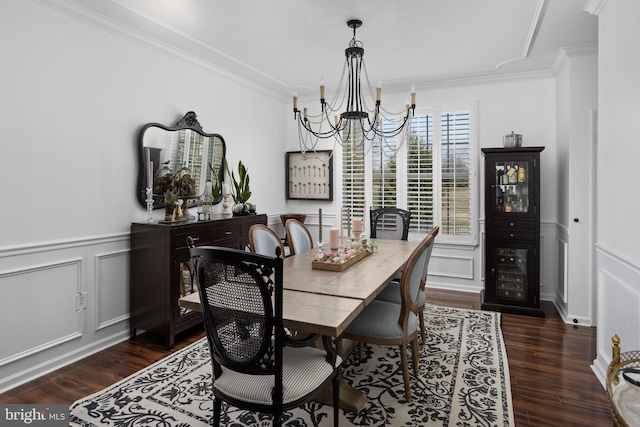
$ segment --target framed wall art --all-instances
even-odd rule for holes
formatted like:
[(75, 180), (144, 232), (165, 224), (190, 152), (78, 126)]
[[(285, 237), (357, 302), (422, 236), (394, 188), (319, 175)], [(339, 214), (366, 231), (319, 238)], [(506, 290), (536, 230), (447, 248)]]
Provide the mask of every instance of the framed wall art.
[(286, 152), (286, 191), (287, 199), (316, 200), (333, 200), (333, 159), (331, 150), (320, 150), (322, 151), (292, 152)]

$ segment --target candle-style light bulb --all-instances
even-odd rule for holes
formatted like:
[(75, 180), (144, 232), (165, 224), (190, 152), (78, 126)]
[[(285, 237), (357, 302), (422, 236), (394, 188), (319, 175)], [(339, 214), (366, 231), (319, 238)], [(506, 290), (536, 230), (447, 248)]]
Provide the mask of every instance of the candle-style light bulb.
[(334, 115), (334, 120), (336, 128), (337, 127), (339, 123), (339, 120), (338, 115)]
[(305, 121), (307, 118), (308, 108), (305, 104), (304, 110), (303, 108), (304, 113), (304, 117)]
[(293, 93), (293, 107), (294, 111), (297, 111), (297, 102), (298, 100), (297, 93), (295, 90)]
[(416, 102), (416, 93), (415, 86), (416, 85), (412, 84), (411, 91), (411, 102), (412, 106), (415, 106)]
[(320, 84), (320, 96), (321, 100), (324, 100), (325, 98), (325, 83), (324, 78), (322, 78)]
[(376, 91), (376, 101), (380, 102), (381, 100), (381, 81), (379, 80), (377, 84)]

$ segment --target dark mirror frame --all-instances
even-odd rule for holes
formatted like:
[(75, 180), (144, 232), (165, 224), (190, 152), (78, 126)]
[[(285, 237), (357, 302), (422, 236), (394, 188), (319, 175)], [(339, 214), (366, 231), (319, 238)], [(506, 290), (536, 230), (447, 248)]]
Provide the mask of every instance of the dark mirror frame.
[[(137, 194), (138, 201), (143, 208), (147, 209), (147, 196), (146, 192), (148, 176), (147, 161), (145, 155), (144, 136), (146, 131), (151, 128), (158, 128), (170, 132), (178, 131), (188, 129), (208, 138), (212, 141), (218, 140), (222, 147), (222, 158), (219, 165), (212, 165), (217, 166), (216, 173), (225, 176), (226, 145), (222, 136), (216, 133), (205, 133), (197, 119), (196, 114), (191, 110), (181, 119), (177, 123), (175, 127), (171, 127), (158, 123), (149, 123), (143, 126), (139, 133), (138, 141), (139, 167)], [(185, 198), (183, 207), (190, 208), (194, 207), (198, 205), (198, 196), (202, 195), (204, 190), (199, 188), (197, 196)], [(164, 195), (160, 194), (153, 194), (153, 209), (165, 208)], [(213, 173), (207, 164), (207, 180), (215, 182), (214, 171)], [(154, 164), (152, 174), (155, 178), (155, 173), (163, 166)], [(216, 204), (220, 203), (222, 199), (221, 194), (211, 203)]]

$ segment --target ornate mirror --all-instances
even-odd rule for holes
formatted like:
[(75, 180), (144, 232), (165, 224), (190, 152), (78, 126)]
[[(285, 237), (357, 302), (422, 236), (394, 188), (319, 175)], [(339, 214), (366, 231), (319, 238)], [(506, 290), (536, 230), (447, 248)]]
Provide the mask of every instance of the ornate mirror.
[(219, 177), (224, 177), (224, 170), (226, 147), (222, 135), (205, 133), (202, 129), (195, 112), (189, 112), (173, 127), (168, 127), (158, 123), (149, 123), (142, 128), (139, 135), (140, 159), (137, 195), (139, 203), (146, 209), (147, 188), (151, 188), (154, 209), (165, 207), (165, 192), (170, 191), (182, 199), (186, 208), (196, 206), (199, 198), (207, 188), (206, 182), (211, 180), (213, 189), (213, 204), (219, 203), (222, 198), (216, 188), (220, 188)]

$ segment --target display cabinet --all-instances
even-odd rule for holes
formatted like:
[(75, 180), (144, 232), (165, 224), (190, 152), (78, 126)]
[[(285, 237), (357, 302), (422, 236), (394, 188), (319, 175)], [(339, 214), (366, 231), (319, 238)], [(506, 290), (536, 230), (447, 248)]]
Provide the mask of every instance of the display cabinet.
[(545, 147), (519, 147), (515, 148), (482, 148), (485, 159), (485, 227), (486, 232), (485, 275), (482, 309), (545, 317), (539, 301), (540, 288), (540, 252), (539, 248), (540, 234), (540, 153)]
[(160, 336), (169, 350), (174, 346), (176, 334), (203, 321), (201, 313), (181, 308), (178, 304), (178, 299), (191, 293), (198, 292), (186, 239), (190, 235), (198, 245), (212, 245), (243, 249), (248, 245), (248, 231), (253, 224), (267, 224), (267, 216), (262, 214), (232, 217), (213, 216), (211, 220), (178, 222), (174, 223), (132, 223), (131, 228), (130, 288), (130, 309), (131, 313), (130, 326), (131, 337), (135, 339), (138, 329)]

